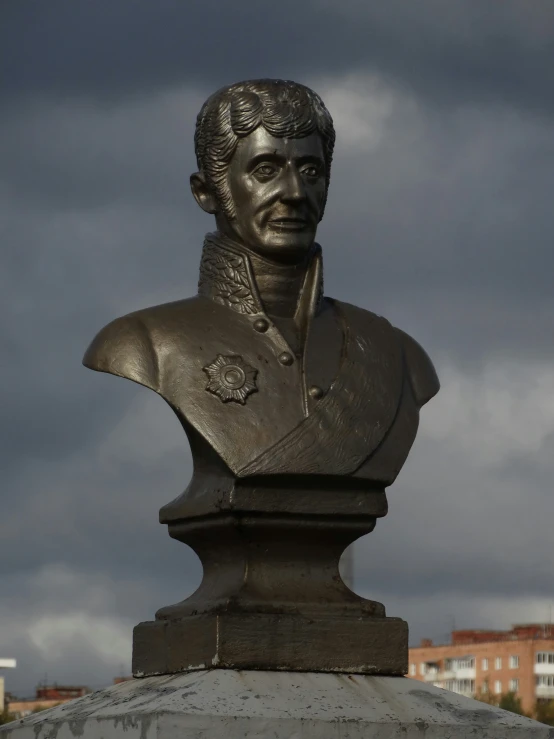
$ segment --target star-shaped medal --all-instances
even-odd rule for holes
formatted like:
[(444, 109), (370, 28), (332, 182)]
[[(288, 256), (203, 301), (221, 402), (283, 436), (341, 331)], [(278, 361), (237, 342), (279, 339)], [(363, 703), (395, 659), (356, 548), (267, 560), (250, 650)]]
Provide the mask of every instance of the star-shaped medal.
[(203, 368), (209, 378), (206, 390), (218, 396), (222, 402), (233, 401), (244, 405), (248, 396), (258, 390), (255, 380), (258, 371), (249, 365), (238, 355), (227, 356), (219, 354), (215, 360)]

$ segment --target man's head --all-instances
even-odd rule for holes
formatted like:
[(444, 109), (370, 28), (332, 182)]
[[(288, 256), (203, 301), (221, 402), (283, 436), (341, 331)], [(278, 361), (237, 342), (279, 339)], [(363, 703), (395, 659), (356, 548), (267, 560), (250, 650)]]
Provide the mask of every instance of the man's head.
[(205, 211), (215, 214), (218, 229), (264, 256), (281, 261), (296, 261), (302, 258), (313, 243), (317, 226), (323, 215), (327, 194), (335, 136), (332, 119), (320, 98), (311, 90), (294, 82), (277, 80), (255, 80), (235, 84), (218, 91), (207, 100), (197, 118), (195, 145), (199, 171), (191, 176), (191, 187), (196, 200)]

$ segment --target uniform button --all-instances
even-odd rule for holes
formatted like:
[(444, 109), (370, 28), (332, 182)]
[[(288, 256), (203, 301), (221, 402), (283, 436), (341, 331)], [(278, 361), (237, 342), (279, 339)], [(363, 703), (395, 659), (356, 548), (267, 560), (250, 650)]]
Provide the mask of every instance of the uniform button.
[(263, 333), (267, 331), (269, 327), (269, 323), (266, 319), (262, 318), (258, 318), (254, 323), (253, 325), (254, 329), (258, 332)]
[(284, 365), (289, 366), (293, 363), (293, 356), (288, 352), (284, 352), (280, 354), (278, 358), (280, 363)]
[(310, 396), (315, 400), (319, 400), (323, 397), (324, 393), (323, 389), (318, 386), (314, 385), (310, 387), (309, 392)]

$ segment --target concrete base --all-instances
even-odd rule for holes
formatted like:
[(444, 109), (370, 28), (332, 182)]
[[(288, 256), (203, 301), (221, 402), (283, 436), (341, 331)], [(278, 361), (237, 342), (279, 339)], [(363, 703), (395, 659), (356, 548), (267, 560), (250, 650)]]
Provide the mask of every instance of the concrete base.
[(554, 730), (542, 724), (407, 678), (321, 673), (215, 670), (138, 679), (102, 690), (66, 704), (0, 727), (1, 739), (126, 739), (255, 739), (420, 739), (553, 739)]

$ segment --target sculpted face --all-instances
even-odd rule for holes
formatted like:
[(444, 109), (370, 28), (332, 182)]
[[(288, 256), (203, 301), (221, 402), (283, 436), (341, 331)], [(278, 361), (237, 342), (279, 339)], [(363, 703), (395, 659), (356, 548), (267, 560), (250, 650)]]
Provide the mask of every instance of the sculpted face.
[[(215, 211), (218, 229), (262, 256), (278, 261), (287, 262), (300, 261), (313, 244), (324, 204), (326, 187), (325, 164), (321, 139), (317, 133), (298, 139), (275, 138), (260, 126), (246, 137), (240, 140), (227, 172), (227, 181), (234, 209), (234, 218), (229, 218), (220, 211)], [(204, 207), (195, 192), (196, 199)]]

